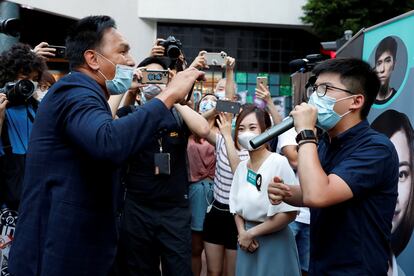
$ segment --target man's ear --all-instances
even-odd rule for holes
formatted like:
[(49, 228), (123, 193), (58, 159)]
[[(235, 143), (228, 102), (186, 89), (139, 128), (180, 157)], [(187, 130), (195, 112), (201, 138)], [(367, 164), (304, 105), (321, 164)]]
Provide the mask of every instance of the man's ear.
[(363, 106), (365, 102), (365, 96), (362, 94), (357, 94), (356, 96), (355, 94), (354, 100), (351, 106), (349, 107), (354, 110), (361, 109), (362, 109)]
[(98, 56), (95, 51), (91, 50), (86, 50), (83, 55), (84, 56), (85, 62), (92, 70), (96, 71), (100, 69), (100, 68), (99, 64), (97, 60), (97, 56)]

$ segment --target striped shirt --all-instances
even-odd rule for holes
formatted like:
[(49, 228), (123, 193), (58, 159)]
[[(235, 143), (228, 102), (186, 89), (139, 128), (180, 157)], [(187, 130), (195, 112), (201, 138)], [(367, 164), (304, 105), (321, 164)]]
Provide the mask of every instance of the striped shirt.
[[(221, 134), (217, 134), (216, 139), (216, 171), (214, 181), (214, 196), (215, 200), (223, 204), (229, 204), (229, 195), (232, 182), (233, 178), (233, 173), (232, 173), (226, 149), (225, 140)], [(248, 150), (242, 150), (238, 152), (239, 157), (242, 161), (249, 158)]]

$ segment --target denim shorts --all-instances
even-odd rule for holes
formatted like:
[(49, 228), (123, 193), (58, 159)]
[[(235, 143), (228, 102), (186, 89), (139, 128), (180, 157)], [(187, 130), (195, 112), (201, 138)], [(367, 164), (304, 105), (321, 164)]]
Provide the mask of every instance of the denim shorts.
[(301, 268), (304, 271), (308, 271), (310, 254), (309, 249), (310, 251), (310, 228), (309, 224), (305, 224), (300, 222), (295, 221), (289, 224), (289, 225), (295, 237), (298, 251)]
[(191, 211), (191, 229), (194, 231), (203, 231), (203, 226), (206, 212), (208, 207), (213, 201), (213, 197), (214, 193), (213, 191), (214, 181), (209, 179), (205, 179), (200, 181), (190, 184), (189, 189), (189, 200)]

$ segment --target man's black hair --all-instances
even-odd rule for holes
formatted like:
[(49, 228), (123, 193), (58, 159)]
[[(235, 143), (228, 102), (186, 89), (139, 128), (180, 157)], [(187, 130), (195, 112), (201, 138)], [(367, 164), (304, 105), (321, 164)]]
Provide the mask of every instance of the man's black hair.
[(70, 31), (66, 39), (66, 56), (69, 62), (70, 69), (73, 69), (82, 65), (85, 61), (83, 55), (86, 50), (91, 49), (98, 49), (102, 41), (103, 36), (106, 30), (112, 28), (116, 28), (115, 22), (110, 16), (101, 16), (89, 16), (82, 19), (78, 21), (75, 25)]
[(389, 36), (381, 40), (381, 41), (377, 47), (375, 54), (375, 63), (383, 53), (388, 51), (393, 57), (394, 63), (396, 59), (397, 47), (397, 43), (395, 39), (393, 37)]
[(166, 57), (148, 57), (139, 63), (137, 67), (144, 67), (150, 64), (158, 64), (163, 67), (164, 70), (168, 69), (168, 65), (170, 61), (170, 59)]
[(27, 44), (17, 43), (8, 50), (4, 51), (0, 56), (0, 88), (4, 86), (7, 82), (11, 82), (16, 80), (19, 74), (27, 76), (35, 72), (38, 74), (38, 79), (33, 81), (37, 81), (41, 79), (43, 73), (47, 68), (46, 64), (43, 58), (35, 54)]
[(363, 94), (366, 98), (361, 110), (361, 119), (365, 119), (369, 113), (370, 109), (376, 98), (380, 87), (380, 82), (375, 71), (371, 67), (369, 64), (359, 59), (353, 58), (338, 58), (336, 59), (330, 59), (319, 64), (314, 68), (313, 73), (318, 76), (324, 73), (332, 73), (339, 74), (341, 82), (345, 85), (347, 89), (351, 91), (355, 94)]

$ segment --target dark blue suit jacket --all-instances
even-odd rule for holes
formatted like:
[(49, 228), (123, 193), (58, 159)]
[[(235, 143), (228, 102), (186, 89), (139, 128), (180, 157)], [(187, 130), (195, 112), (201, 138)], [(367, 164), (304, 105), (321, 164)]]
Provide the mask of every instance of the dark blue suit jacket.
[(139, 151), (164, 125), (163, 117), (169, 116), (169, 111), (161, 101), (155, 99), (131, 114), (118, 120), (113, 120), (103, 91), (93, 79), (79, 72), (73, 72), (59, 81), (51, 88), (39, 107), (29, 144), (20, 210), (14, 242), (10, 252), (9, 269), (13, 276), (50, 275), (56, 276), (71, 275), (107, 275), (115, 256), (117, 239), (116, 222), (116, 210), (120, 187), (118, 171), (119, 165), (129, 156)]

